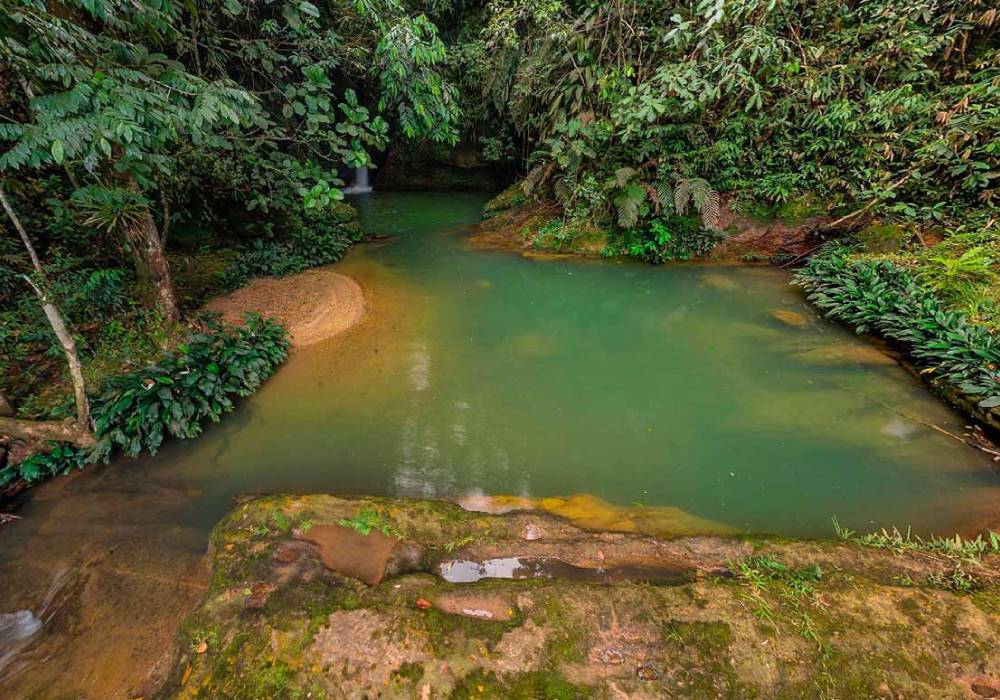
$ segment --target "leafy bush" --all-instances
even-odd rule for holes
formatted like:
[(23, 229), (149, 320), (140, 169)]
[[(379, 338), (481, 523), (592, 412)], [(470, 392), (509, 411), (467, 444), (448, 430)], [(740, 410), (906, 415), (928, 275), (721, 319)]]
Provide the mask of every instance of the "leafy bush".
[(580, 232), (574, 222), (560, 219), (553, 219), (540, 226), (532, 233), (527, 229), (531, 236), (531, 243), (534, 248), (541, 250), (561, 251), (571, 248), (573, 242)]
[(719, 232), (702, 228), (697, 218), (690, 216), (672, 216), (667, 218), (659, 218), (651, 220), (648, 225), (638, 229), (629, 229), (621, 233), (621, 239), (613, 244), (609, 250), (609, 254), (624, 254), (657, 264), (673, 261), (685, 261), (707, 256), (723, 236)]
[[(791, 2), (764, 0), (685, 2), (570, 3), (564, 0), (544, 3), (488, 2), (483, 31), (467, 33), (456, 72), (463, 75), (474, 133), (514, 133), (530, 156), (531, 186), (548, 183), (567, 214), (577, 216), (579, 202), (594, 180), (602, 186), (592, 214), (616, 215), (622, 228), (633, 228), (647, 218), (642, 208), (666, 205), (661, 186), (673, 173), (691, 183), (764, 201), (797, 221), (838, 204), (854, 209), (868, 202), (874, 214), (894, 213), (905, 223), (982, 224), (997, 217), (999, 83), (997, 77), (1000, 17), (991, 3), (973, 0), (910, 4), (894, 0)], [(707, 212), (713, 215), (718, 201), (706, 196)], [(814, 193), (812, 205), (797, 202), (803, 193)]]
[(93, 418), (99, 445), (93, 452), (95, 458), (107, 460), (115, 448), (135, 456), (145, 449), (155, 454), (166, 435), (186, 439), (199, 435), (205, 419), (217, 421), (234, 407), (233, 398), (252, 395), (288, 355), (286, 333), (276, 322), (251, 314), (245, 327), (215, 329), (212, 333), (193, 334), (176, 352), (167, 353), (159, 362), (134, 372), (109, 379), (92, 403)]
[(185, 439), (199, 435), (206, 419), (216, 421), (235, 407), (234, 398), (248, 396), (258, 389), (286, 357), (288, 344), (285, 330), (272, 320), (249, 313), (246, 326), (215, 328), (210, 333), (195, 333), (175, 351), (167, 353), (156, 363), (133, 372), (108, 379), (91, 403), (97, 446), (84, 452), (62, 444), (49, 453), (32, 456), (17, 466), (0, 470), (0, 488), (18, 478), (32, 483), (101, 460), (107, 461), (116, 449), (133, 456), (145, 450), (156, 453), (166, 436)]
[(959, 303), (974, 299), (979, 293), (981, 287), (987, 286), (996, 279), (996, 274), (993, 270), (994, 259), (984, 246), (973, 246), (957, 257), (941, 256), (931, 257), (920, 272), (920, 279), (945, 298)]
[(312, 267), (333, 263), (341, 259), (346, 251), (360, 237), (360, 230), (335, 222), (320, 220), (298, 228), (286, 240), (254, 240), (251, 246), (241, 251), (222, 276), (221, 285), (224, 290), (230, 291), (244, 285), (251, 277), (266, 276), (279, 277), (297, 273)]
[(83, 468), (87, 463), (87, 454), (67, 444), (60, 444), (48, 453), (40, 453), (33, 455), (16, 466), (8, 466), (0, 471), (0, 489), (20, 478), (29, 483), (36, 483), (60, 474), (64, 474), (75, 468)]
[(1000, 348), (995, 337), (986, 328), (969, 322), (964, 314), (946, 308), (933, 290), (921, 285), (906, 271), (886, 259), (851, 258), (851, 248), (839, 244), (829, 244), (797, 274), (795, 282), (805, 290), (808, 298), (828, 316), (855, 326), (859, 333), (872, 331), (904, 344), (918, 364), (939, 379), (955, 385), (963, 392), (976, 397), (981, 408), (987, 409), (1000, 406)]

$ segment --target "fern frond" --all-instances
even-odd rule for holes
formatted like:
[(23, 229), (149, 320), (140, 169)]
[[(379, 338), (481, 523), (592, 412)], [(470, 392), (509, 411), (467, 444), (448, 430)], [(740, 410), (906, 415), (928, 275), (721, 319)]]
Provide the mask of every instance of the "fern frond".
[(618, 195), (614, 198), (613, 203), (617, 211), (618, 217), (618, 224), (623, 228), (631, 228), (635, 226), (639, 218), (640, 205), (645, 201), (646, 196), (646, 192), (645, 188), (637, 184), (631, 184), (620, 191)]
[(692, 190), (690, 180), (680, 179), (674, 189), (674, 205), (676, 212), (682, 215), (686, 214), (691, 198)]
[(614, 182), (616, 187), (623, 188), (630, 182), (636, 171), (634, 168), (628, 167), (623, 167), (615, 170)]
[(661, 179), (654, 182), (648, 189), (649, 197), (659, 209), (668, 208), (674, 206), (674, 189), (670, 182), (664, 179)]
[(721, 202), (719, 193), (713, 189), (707, 193), (700, 208), (701, 215), (703, 226), (708, 229), (717, 231), (720, 230)]
[(542, 163), (531, 169), (526, 176), (522, 184), (522, 191), (526, 196), (530, 196), (538, 184), (545, 172), (546, 164)]
[(615, 203), (617, 214), (617, 222), (620, 227), (626, 229), (633, 228), (638, 221), (639, 215), (639, 207), (636, 201), (626, 196), (616, 198)]
[(575, 183), (574, 178), (567, 176), (563, 176), (555, 179), (553, 183), (553, 192), (559, 204), (565, 208), (572, 201), (574, 187)]
[(694, 178), (689, 181), (691, 189), (691, 199), (695, 207), (701, 214), (703, 224), (706, 228), (717, 230), (719, 225), (720, 209), (720, 198), (718, 192), (713, 189), (708, 181), (700, 178)]

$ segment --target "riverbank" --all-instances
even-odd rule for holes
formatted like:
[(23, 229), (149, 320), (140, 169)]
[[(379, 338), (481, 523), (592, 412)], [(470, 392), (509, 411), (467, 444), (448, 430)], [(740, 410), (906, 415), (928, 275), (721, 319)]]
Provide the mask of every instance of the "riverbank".
[[(184, 356), (190, 348), (201, 348), (197, 358), (189, 358), (181, 364), (193, 362), (215, 376), (232, 361), (225, 348), (227, 334), (240, 333), (252, 313), (281, 325), (295, 347), (303, 347), (340, 334), (358, 322), (365, 313), (365, 296), (356, 281), (332, 271), (328, 264), (340, 259), (349, 246), (363, 238), (354, 208), (342, 203), (336, 205), (316, 232), (291, 242), (275, 242), (250, 248), (201, 248), (194, 254), (172, 256), (180, 297), (191, 311), (186, 322), (165, 326), (160, 318), (133, 329), (130, 320), (109, 319), (83, 336), (88, 352), (83, 355), (88, 393), (92, 406), (93, 433), (112, 433), (108, 423), (122, 420), (120, 416), (102, 421), (99, 406), (140, 380), (147, 391), (159, 380), (153, 368), (170, 365), (176, 356)], [(0, 434), (0, 504), (13, 499), (26, 488), (45, 479), (109, 456), (109, 451), (98, 442), (99, 454), (90, 454), (65, 443), (32, 438), (17, 432), (12, 435)], [(139, 448), (157, 450), (164, 431), (175, 437), (192, 437), (200, 432), (199, 421), (207, 417), (215, 418), (233, 406), (229, 399), (194, 409), (203, 396), (211, 396), (211, 382), (203, 382), (192, 395), (192, 377), (183, 366), (180, 375), (163, 379), (171, 395), (164, 397), (163, 411), (173, 410), (175, 418), (164, 425), (140, 412), (135, 401), (129, 421), (139, 426), (116, 438), (120, 444), (127, 440), (132, 454)], [(45, 380), (18, 387), (18, 399), (42, 386), (21, 405), (33, 403), (44, 393), (47, 406), (19, 418), (62, 417), (69, 387), (64, 365), (45, 361)], [(257, 386), (263, 366), (251, 367), (252, 380), (245, 383), (242, 377), (234, 385)], [(87, 336), (93, 334), (113, 336), (113, 340), (87, 343)], [(283, 357), (268, 361), (267, 375)], [(220, 329), (215, 320), (202, 318), (202, 311), (222, 322)], [(240, 389), (239, 396), (246, 397), (246, 389)], [(250, 344), (261, 344), (262, 337)]]
[[(539, 509), (571, 519), (572, 525), (667, 541), (682, 535), (728, 535), (704, 541), (728, 548), (735, 531), (825, 536), (831, 534), (830, 512), (855, 529), (913, 525), (916, 532), (972, 535), (997, 526), (997, 498), (984, 460), (918, 421), (961, 431), (960, 419), (926, 394), (922, 387), (842, 330), (814, 316), (788, 285), (789, 275), (764, 267), (673, 267), (670, 273), (643, 265), (540, 263), (464, 249), (464, 226), (476, 219), (484, 197), (378, 194), (363, 201), (367, 231), (384, 236), (354, 249), (336, 269), (365, 289), (367, 312), (349, 332), (294, 352), (279, 373), (198, 440), (170, 441), (156, 457), (126, 458), (51, 481), (33, 492), (0, 539), (0, 587), (8, 592), (4, 613), (31, 611), (48, 619), (0, 675), (0, 685), (10, 697), (147, 698), (172, 664), (170, 639), (213, 580), (199, 563), (213, 526), (241, 493), (342, 493), (460, 499), (469, 506), (497, 511)], [(555, 587), (560, 596), (589, 596), (603, 584), (574, 588)], [(246, 632), (256, 632), (258, 609), (247, 608)], [(625, 600), (645, 586), (626, 580)], [(458, 532), (439, 549), (463, 547)], [(260, 553), (257, 539), (246, 540), (246, 554)], [(193, 655), (203, 642), (183, 637)], [(209, 638), (204, 655), (220, 660)], [(621, 553), (600, 546), (606, 560)], [(511, 539), (497, 529), (499, 544)]]
[[(548, 197), (529, 198), (523, 194), (522, 185), (518, 181), (492, 199), (484, 206), (484, 218), (469, 238), (469, 246), (480, 249), (520, 252), (529, 257), (540, 254), (628, 257), (628, 250), (618, 248), (611, 228), (584, 221), (564, 221), (562, 208)], [(719, 263), (764, 263), (774, 260), (786, 260), (809, 253), (822, 239), (816, 236), (817, 229), (832, 219), (815, 206), (788, 209), (786, 218), (754, 218), (737, 211), (737, 206), (722, 198), (718, 220), (718, 228), (724, 232), (700, 253), (677, 259)]]
[(202, 311), (220, 314), (222, 322), (237, 325), (247, 312), (255, 312), (274, 319), (287, 330), (292, 347), (304, 347), (333, 337), (347, 330), (359, 322), (366, 312), (365, 296), (359, 284), (353, 278), (340, 274), (327, 266), (280, 278), (266, 277), (253, 279), (245, 286), (231, 293), (212, 298), (202, 307)]
[(318, 496), (247, 499), (219, 524), (212, 537), (210, 588), (177, 637), (170, 673), (155, 697), (254, 697), (334, 694), (339, 697), (660, 697), (994, 697), (1000, 690), (1000, 655), (992, 641), (1000, 631), (1000, 558), (967, 545), (950, 551), (901, 544), (880, 549), (842, 542), (705, 537), (657, 540), (644, 535), (587, 531), (549, 513), (528, 510), (499, 515), (471, 512), (443, 502)]

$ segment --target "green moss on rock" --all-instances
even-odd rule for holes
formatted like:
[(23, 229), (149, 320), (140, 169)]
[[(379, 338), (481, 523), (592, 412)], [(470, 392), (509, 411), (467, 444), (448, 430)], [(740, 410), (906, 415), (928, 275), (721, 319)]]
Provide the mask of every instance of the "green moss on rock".
[[(581, 531), (550, 514), (524, 512), (502, 516), (466, 512), (451, 504), (426, 501), (307, 496), (262, 498), (242, 503), (218, 525), (212, 539), (215, 576), (202, 604), (186, 623), (177, 641), (176, 662), (160, 698), (366, 698), (577, 698), (614, 696), (700, 698), (890, 697), (964, 697), (970, 679), (1000, 676), (1000, 654), (994, 642), (1000, 628), (995, 582), (1000, 566), (992, 555), (973, 566), (984, 586), (970, 595), (942, 589), (900, 587), (901, 578), (921, 580), (954, 564), (931, 555), (868, 549), (841, 543), (748, 538), (701, 538), (680, 546), (707, 556), (737, 545), (752, 553), (733, 577), (699, 577), (672, 585), (651, 585), (637, 581), (600, 585), (571, 580), (487, 580), (466, 584), (448, 583), (428, 570), (394, 577), (370, 587), (324, 568), (308, 544), (294, 537), (303, 522), (330, 523), (372, 508), (386, 515), (401, 534), (441, 558), (522, 556), (538, 545), (568, 556), (595, 546), (613, 557), (622, 545), (646, 540), (643, 536)], [(539, 524), (544, 538), (527, 542), (521, 536), (526, 519)], [(782, 562), (784, 568), (763, 566), (764, 561)], [(572, 549), (551, 549), (560, 540)], [(660, 551), (678, 543), (657, 542)]]
[(855, 234), (856, 239), (867, 253), (889, 253), (898, 251), (908, 242), (912, 235), (910, 231), (904, 227), (897, 224), (883, 223), (877, 223), (866, 226)]

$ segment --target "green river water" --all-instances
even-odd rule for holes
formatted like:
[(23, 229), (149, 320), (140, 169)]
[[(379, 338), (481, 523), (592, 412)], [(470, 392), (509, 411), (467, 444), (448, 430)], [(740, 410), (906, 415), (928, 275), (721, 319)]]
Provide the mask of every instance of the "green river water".
[[(397, 238), (347, 263), (365, 268), (367, 287), (393, 292), (387, 322), (395, 332), (363, 335), (354, 354), (336, 349), (337, 340), (299, 352), (258, 396), (201, 441), (170, 446), (155, 462), (183, 474), (207, 493), (227, 497), (245, 491), (324, 491), (452, 498), (484, 493), (540, 497), (588, 492), (617, 505), (667, 505), (744, 530), (792, 535), (830, 535), (832, 515), (855, 529), (907, 524), (922, 532), (955, 530), (998, 494), (999, 481), (983, 456), (919, 422), (934, 423), (961, 434), (962, 422), (895, 364), (869, 363), (864, 340), (814, 315), (784, 272), (768, 267), (653, 266), (609, 261), (535, 260), (504, 252), (469, 250), (460, 227), (477, 219), (483, 198), (459, 195), (371, 195), (357, 201), (366, 230)], [(805, 327), (788, 326), (769, 315), (775, 309), (794, 311), (809, 319)], [(208, 509), (208, 523), (218, 515), (219, 506)]]
[[(449, 194), (373, 194), (356, 200), (366, 230), (392, 239), (357, 247), (337, 269), (358, 279), (369, 298), (369, 314), (342, 336), (298, 350), (263, 389), (197, 440), (170, 443), (155, 457), (121, 460), (39, 488), (20, 513), (24, 519), (0, 535), (0, 583), (9, 601), (0, 612), (39, 608), (43, 591), (66, 588), (58, 576), (114, 552), (103, 572), (105, 599), (118, 600), (116, 611), (92, 612), (83, 637), (56, 629), (51, 639), (65, 660), (55, 676), (99, 662), (80, 649), (102, 644), (101, 615), (144, 619), (127, 572), (144, 571), (143, 597), (155, 596), (150, 587), (174, 585), (204, 550), (208, 530), (242, 492), (331, 492), (467, 499), (489, 493), (535, 498), (586, 493), (618, 506), (668, 506), (739, 530), (800, 536), (832, 536), (831, 516), (857, 531), (895, 525), (926, 533), (973, 532), (1000, 520), (1000, 479), (984, 455), (928, 426), (960, 434), (964, 423), (899, 366), (884, 359), (862, 339), (814, 314), (785, 272), (769, 267), (683, 265), (658, 267), (610, 260), (540, 259), (470, 247), (465, 226), (478, 220), (483, 196)], [(770, 315), (775, 309), (796, 312), (806, 319), (802, 327), (788, 325)], [(117, 662), (123, 666), (92, 671), (104, 679), (127, 673), (128, 654)], [(8, 678), (41, 660), (30, 659), (7, 667)], [(64, 650), (72, 637), (77, 658)]]

